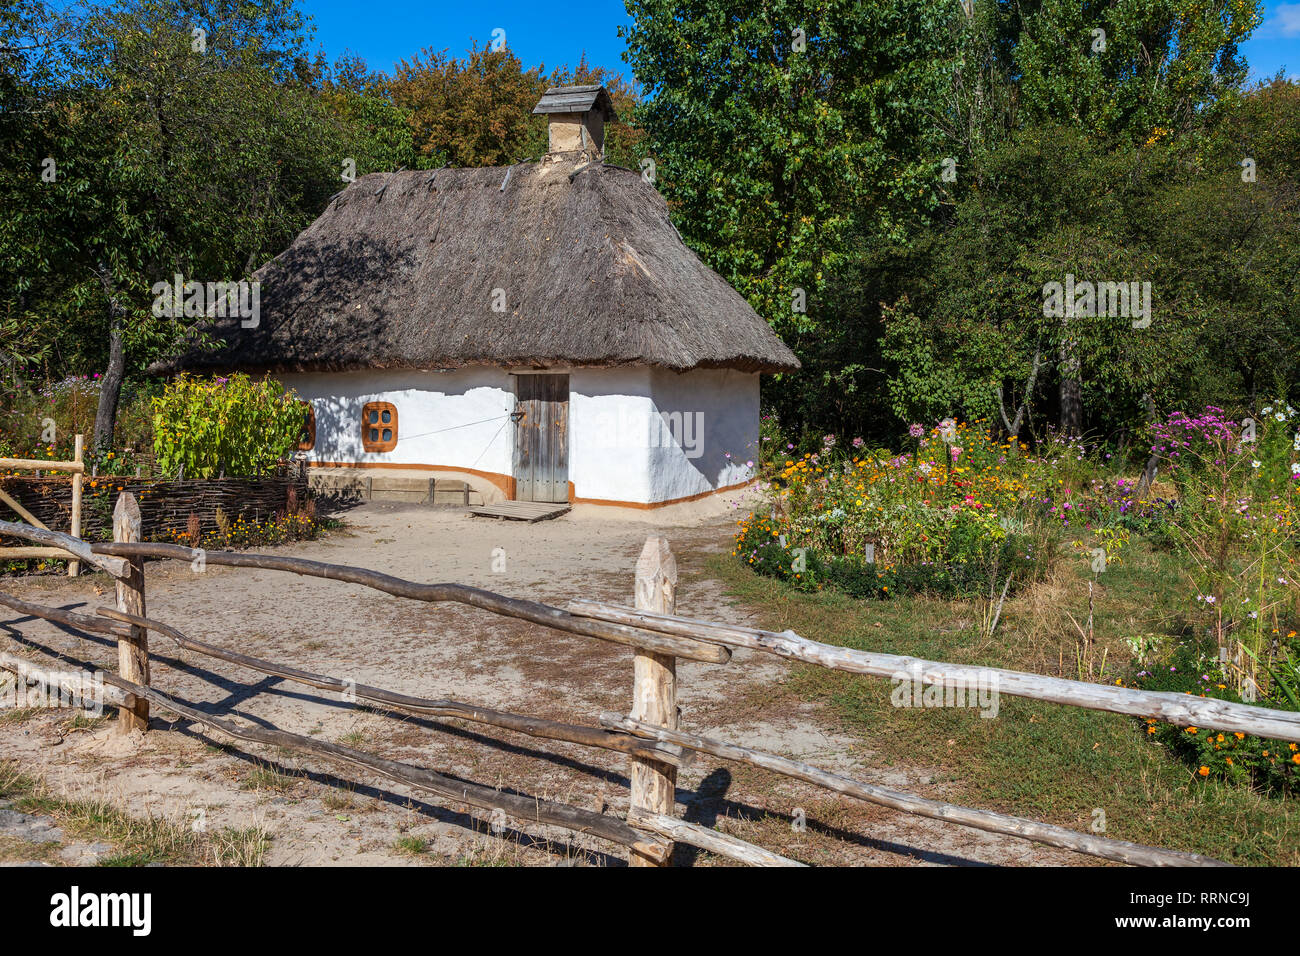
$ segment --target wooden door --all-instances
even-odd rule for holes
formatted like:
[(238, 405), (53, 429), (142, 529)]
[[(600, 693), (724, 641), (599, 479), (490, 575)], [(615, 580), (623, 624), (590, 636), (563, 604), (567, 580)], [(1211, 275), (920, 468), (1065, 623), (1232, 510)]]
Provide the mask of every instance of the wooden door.
[(515, 499), (522, 501), (551, 502), (567, 502), (568, 418), (569, 378), (567, 374), (523, 374), (515, 376), (517, 395), (514, 452)]

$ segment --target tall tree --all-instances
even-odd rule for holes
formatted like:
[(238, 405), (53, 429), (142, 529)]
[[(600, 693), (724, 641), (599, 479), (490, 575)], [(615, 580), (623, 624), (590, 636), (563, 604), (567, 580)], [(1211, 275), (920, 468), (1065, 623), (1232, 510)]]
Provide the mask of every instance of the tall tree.
[(103, 336), (105, 361), (94, 441), (101, 450), (111, 444), (118, 396), (133, 353), (138, 366), (167, 349), (195, 316), (158, 316), (150, 288), (176, 274), (197, 282), (238, 280), (285, 243), (306, 223), (306, 210), (320, 207), (340, 169), (322, 113), (301, 80), (303, 22), (288, 0), (259, 4), (235, 1), (129, 0), (114, 7), (93, 7), (81, 21), (70, 63), (72, 74), (62, 101), (58, 161), (62, 170), (48, 221), (50, 240), (64, 257), (68, 291), (59, 304), (79, 336)]
[(867, 333), (858, 317), (861, 290), (845, 286), (848, 276), (858, 271), (864, 249), (904, 243), (938, 202), (940, 142), (932, 117), (942, 110), (945, 78), (940, 62), (954, 51), (953, 17), (963, 16), (956, 2), (947, 13), (931, 0), (777, 0), (759, 5), (740, 0), (627, 0), (635, 24), (627, 30), (627, 59), (646, 95), (640, 114), (659, 181), (684, 239), (739, 290), (805, 359), (805, 370), (792, 378), (791, 395), (821, 394), (826, 417), (838, 415), (869, 373), (861, 361)]

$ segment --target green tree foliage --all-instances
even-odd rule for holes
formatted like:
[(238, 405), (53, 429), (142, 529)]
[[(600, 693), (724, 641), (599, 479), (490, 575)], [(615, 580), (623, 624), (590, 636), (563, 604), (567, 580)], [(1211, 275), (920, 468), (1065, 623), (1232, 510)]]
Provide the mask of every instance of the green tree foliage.
[[(788, 426), (886, 436), (904, 422), (954, 414), (1037, 431), (1048, 422), (1122, 435), (1157, 409), (1209, 395), (1218, 403), (1242, 401), (1293, 373), (1295, 174), (1277, 152), (1294, 142), (1292, 83), (1242, 96), (1246, 67), (1238, 48), (1261, 18), (1256, 0), (1110, 0), (1081, 6), (1063, 0), (947, 2), (773, 2), (758, 7), (729, 0), (629, 0), (628, 59), (649, 96), (640, 113), (661, 181), (685, 240), (747, 296), (804, 360), (804, 371), (765, 383), (765, 401)], [(1136, 329), (1130, 316), (1060, 318), (1043, 315), (1043, 286), (1071, 274), (1081, 281), (1151, 282), (1152, 324)], [(1271, 156), (1254, 184), (1242, 182), (1240, 161), (1250, 152)], [(796, 286), (808, 294), (807, 314), (791, 308)]]
[(783, 0), (757, 5), (739, 0), (628, 0), (635, 24), (627, 33), (628, 60), (647, 94), (640, 113), (660, 185), (675, 213), (681, 234), (706, 262), (727, 278), (800, 354), (806, 370), (783, 380), (771, 395), (785, 415), (837, 425), (863, 407), (873, 372), (867, 365), (876, 331), (866, 326), (861, 286), (848, 278), (860, 271), (864, 249), (902, 244), (938, 203), (937, 157), (941, 144), (932, 116), (942, 111), (945, 76), (940, 62), (955, 51), (956, 35), (939, 7), (929, 0)]

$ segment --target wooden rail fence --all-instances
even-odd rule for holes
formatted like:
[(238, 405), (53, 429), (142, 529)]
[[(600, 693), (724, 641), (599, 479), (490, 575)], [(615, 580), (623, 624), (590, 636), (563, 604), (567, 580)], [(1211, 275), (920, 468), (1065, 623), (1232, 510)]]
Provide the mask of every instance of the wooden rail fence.
[[(676, 659), (726, 665), (736, 647), (855, 673), (895, 679), (901, 674), (926, 685), (966, 688), (993, 678), (998, 693), (1300, 742), (1300, 714), (1167, 693), (1154, 693), (1006, 670), (976, 668), (826, 645), (797, 636), (676, 616), (676, 565), (665, 539), (649, 537), (637, 564), (634, 608), (581, 599), (561, 608), (457, 584), (413, 582), (367, 569), (275, 555), (201, 551), (181, 546), (138, 542), (139, 513), (132, 495), (123, 492), (114, 513), (114, 543), (92, 544), (48, 529), (0, 521), (0, 533), (36, 542), (105, 572), (116, 581), (116, 607), (85, 614), (40, 605), (0, 592), (0, 606), (79, 630), (116, 637), (119, 650), (119, 673), (102, 675), (104, 701), (117, 706), (122, 730), (147, 731), (151, 706), (241, 740), (282, 747), (358, 767), (457, 804), (506, 814), (519, 824), (554, 826), (624, 846), (631, 866), (668, 866), (674, 843), (686, 843), (753, 866), (803, 865), (727, 834), (675, 818), (676, 773), (698, 753), (745, 764), (895, 810), (1136, 865), (1161, 866), (1227, 866), (1201, 855), (1136, 844), (989, 811), (962, 807), (869, 784), (785, 757), (679, 729)], [(352, 583), (410, 600), (460, 603), (557, 630), (623, 645), (634, 651), (630, 714), (603, 713), (597, 726), (571, 724), (501, 711), (460, 700), (421, 698), (260, 659), (196, 639), (146, 614), (144, 559), (176, 559), (237, 568), (259, 568)], [(630, 763), (630, 808), (626, 819), (467, 782), (424, 768), (268, 726), (235, 725), (150, 686), (148, 637), (151, 632), (182, 649), (393, 711), (467, 720), (526, 735), (626, 754)], [(82, 678), (13, 654), (0, 653), (0, 668), (82, 699), (97, 689)]]
[[(71, 462), (5, 458), (0, 458), (0, 470), (31, 471), (54, 471), (71, 473), (71, 538), (80, 538), (82, 518), (82, 487), (85, 470), (84, 459), (84, 436), (78, 433), (74, 439), (74, 458)], [(67, 549), (57, 546), (37, 547), (0, 547), (0, 559), (67, 558)], [(25, 521), (35, 527), (48, 530), (47, 526), (30, 512), (24, 505), (0, 487), (0, 501), (18, 514)], [(77, 577), (80, 562), (73, 558), (68, 565), (68, 576)]]

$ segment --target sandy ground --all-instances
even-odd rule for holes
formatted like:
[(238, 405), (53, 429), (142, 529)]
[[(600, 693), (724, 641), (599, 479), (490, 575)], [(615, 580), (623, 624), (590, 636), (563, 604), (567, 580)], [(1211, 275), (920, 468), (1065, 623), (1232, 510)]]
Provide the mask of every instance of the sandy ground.
[[(187, 821), (202, 811), (210, 828), (264, 826), (273, 837), (266, 863), (278, 865), (474, 863), (623, 865), (621, 848), (561, 831), (535, 828), (492, 833), (486, 820), (385, 780), (315, 758), (250, 746), (161, 713), (144, 739), (125, 747), (108, 729), (68, 734), (66, 713), (52, 712), (0, 725), (0, 749), (72, 796), (109, 798), (134, 812)], [(430, 605), (389, 597), (360, 587), (273, 572), (211, 568), (200, 574), (178, 562), (151, 562), (146, 569), (148, 614), (199, 639), (306, 669), (426, 697), (446, 696), (499, 709), (594, 725), (601, 710), (628, 710), (632, 669), (630, 650), (456, 605)], [(319, 541), (279, 549), (298, 556), (371, 568), (414, 580), (460, 582), (559, 605), (577, 596), (631, 603), (635, 560), (648, 533), (666, 534), (680, 563), (679, 612), (740, 623), (753, 619), (707, 575), (705, 558), (729, 547), (736, 502), (713, 500), (648, 513), (588, 506), (556, 521), (528, 524), (471, 517), (462, 511), (373, 502), (347, 513), (347, 528)], [(627, 808), (627, 763), (620, 754), (529, 738), (480, 725), (360, 710), (325, 693), (184, 652), (152, 637), (153, 685), (218, 714), (332, 740), (478, 782), (621, 815)], [(701, 755), (679, 777), (678, 814), (811, 863), (869, 865), (1081, 864), (1094, 861), (1076, 854), (888, 811), (759, 771)], [(771, 656), (739, 651), (728, 665), (679, 664), (679, 695), (685, 728), (779, 752), (866, 780), (942, 798), (945, 791), (924, 767), (879, 766), (866, 741), (841, 734), (830, 716), (780, 690), (789, 665)], [(13, 653), (52, 652), (115, 668), (115, 645), (0, 609), (0, 646)], [(112, 599), (103, 574), (79, 578), (7, 579), (0, 586), (32, 602), (89, 610)], [(430, 851), (413, 857), (394, 846), (402, 836), (424, 839)], [(678, 864), (719, 862), (679, 846)], [(505, 549), (506, 572), (492, 570), (496, 548)], [(268, 765), (288, 776), (266, 784)], [(808, 825), (802, 832), (792, 824), (802, 811)]]

